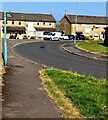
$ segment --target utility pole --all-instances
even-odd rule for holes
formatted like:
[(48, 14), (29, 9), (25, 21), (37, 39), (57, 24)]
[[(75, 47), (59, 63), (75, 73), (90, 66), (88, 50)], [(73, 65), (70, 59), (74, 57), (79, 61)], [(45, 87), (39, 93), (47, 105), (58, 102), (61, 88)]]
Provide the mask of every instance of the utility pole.
[[(0, 21), (0, 72), (2, 68), (2, 35), (1, 37), (2, 31), (2, 21)], [(2, 18), (2, 14), (0, 17), (1, 18)]]
[(7, 63), (7, 46), (6, 33), (6, 25), (7, 17), (6, 19), (7, 15), (6, 14), (8, 13), (4, 12), (4, 64), (6, 67)]
[(76, 40), (77, 32), (76, 34), (77, 30), (77, 18), (78, 20), (77, 15), (77, 1), (76, 4), (76, 10), (75, 23), (75, 34), (74, 41), (74, 45), (76, 45)]
[[(66, 19), (65, 21), (64, 27), (65, 29), (65, 36), (66, 34)], [(66, 15), (67, 9), (66, 11), (65, 9), (65, 17)]]
[[(3, 70), (2, 65), (2, 34), (1, 36), (2, 32), (2, 14), (0, 14), (0, 99), (2, 98), (2, 73), (3, 75), (2, 71), (3, 73), (2, 68)], [(2, 119), (2, 101), (0, 100), (0, 119)]]
[(76, 13), (75, 20), (75, 36), (74, 41), (74, 45), (76, 45), (76, 40), (77, 32), (76, 34), (77, 30), (77, 15)]
[(7, 54), (7, 46), (6, 33), (6, 25), (7, 17), (12, 17), (11, 13), (8, 13), (4, 12), (4, 65), (7, 66), (8, 59)]
[[(39, 26), (38, 26), (37, 29), (37, 36), (39, 39), (39, 28), (38, 30)], [(38, 24), (39, 25), (39, 21), (40, 13), (38, 13)]]

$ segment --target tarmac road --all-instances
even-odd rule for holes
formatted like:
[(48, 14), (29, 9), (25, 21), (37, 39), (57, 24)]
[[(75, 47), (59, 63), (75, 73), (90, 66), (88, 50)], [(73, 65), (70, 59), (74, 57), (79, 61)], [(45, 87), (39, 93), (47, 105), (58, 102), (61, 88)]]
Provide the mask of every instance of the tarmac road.
[(14, 47), (14, 50), (18, 55), (23, 56), (23, 57), (38, 63), (46, 65), (52, 67), (62, 69), (69, 70), (83, 74), (87, 75), (91, 75), (100, 78), (106, 78), (106, 62), (102, 61), (93, 60), (88, 58), (86, 58), (79, 56), (67, 53), (64, 51), (62, 51), (60, 45), (64, 43), (65, 42), (53, 41), (46, 41), (42, 42), (34, 42), (30, 43), (20, 44)]

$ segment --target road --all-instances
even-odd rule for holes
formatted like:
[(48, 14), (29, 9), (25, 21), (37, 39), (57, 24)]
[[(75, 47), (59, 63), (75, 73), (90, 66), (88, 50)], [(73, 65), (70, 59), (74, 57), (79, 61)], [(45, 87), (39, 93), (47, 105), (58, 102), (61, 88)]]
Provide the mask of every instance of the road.
[[(46, 65), (52, 67), (67, 70), (69, 70), (80, 73), (80, 74), (91, 75), (100, 78), (106, 78), (106, 62), (94, 60), (87, 58), (86, 58), (79, 56), (67, 53), (67, 52), (61, 50), (61, 44), (63, 44), (63, 42), (55, 41), (45, 41), (43, 42), (34, 42), (30, 43), (20, 44), (15, 47), (14, 46), (14, 51), (19, 55), (25, 58), (38, 63)], [(44, 45), (44, 48), (40, 48), (41, 46), (43, 47)]]

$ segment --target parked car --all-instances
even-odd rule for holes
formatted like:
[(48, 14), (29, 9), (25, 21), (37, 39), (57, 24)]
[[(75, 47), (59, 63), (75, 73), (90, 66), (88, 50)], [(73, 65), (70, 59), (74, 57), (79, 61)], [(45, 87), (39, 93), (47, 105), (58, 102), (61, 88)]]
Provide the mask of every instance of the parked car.
[(82, 34), (77, 34), (76, 37), (77, 40), (85, 40), (85, 36)]
[(56, 40), (60, 40), (61, 38), (61, 32), (49, 32), (48, 34), (43, 36), (45, 38), (43, 39)]
[(60, 32), (49, 32), (48, 34), (43, 36), (45, 38), (43, 39), (56, 40), (68, 40), (70, 38), (66, 35), (65, 35)]
[(61, 38), (61, 40), (69, 40), (69, 37), (66, 35), (62, 35)]
[(69, 35), (68, 34), (69, 40), (74, 40), (74, 35)]

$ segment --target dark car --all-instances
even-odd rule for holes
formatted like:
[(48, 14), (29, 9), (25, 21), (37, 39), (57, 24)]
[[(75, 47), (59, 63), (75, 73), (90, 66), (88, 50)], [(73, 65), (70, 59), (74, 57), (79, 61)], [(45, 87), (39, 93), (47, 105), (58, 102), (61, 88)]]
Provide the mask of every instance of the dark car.
[(79, 33), (76, 37), (77, 40), (85, 40), (85, 36), (80, 34)]
[(69, 40), (74, 40), (74, 35), (69, 35), (68, 34)]

